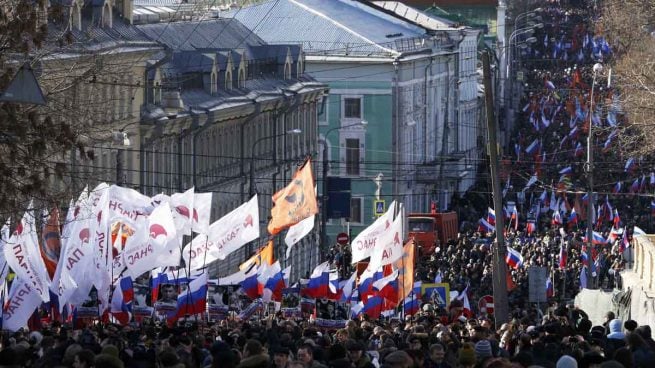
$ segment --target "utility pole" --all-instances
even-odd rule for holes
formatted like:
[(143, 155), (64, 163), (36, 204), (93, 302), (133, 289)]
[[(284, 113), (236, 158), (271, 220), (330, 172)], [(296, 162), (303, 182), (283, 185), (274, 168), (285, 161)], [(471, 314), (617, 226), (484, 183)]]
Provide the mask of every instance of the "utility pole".
[(488, 149), (490, 157), (490, 167), (493, 192), (494, 210), (502, 215), (496, 217), (496, 246), (491, 248), (493, 255), (493, 287), (494, 309), (494, 316), (496, 327), (507, 322), (509, 317), (509, 309), (507, 295), (507, 267), (505, 261), (506, 250), (503, 231), (504, 227), (504, 217), (502, 214), (502, 197), (500, 181), (498, 169), (499, 164), (497, 134), (497, 126), (494, 107), (494, 101), (491, 76), (490, 56), (488, 51), (483, 51), (482, 55), (483, 69), (483, 78), (485, 93), (485, 104), (488, 134), (489, 139), (488, 144)]

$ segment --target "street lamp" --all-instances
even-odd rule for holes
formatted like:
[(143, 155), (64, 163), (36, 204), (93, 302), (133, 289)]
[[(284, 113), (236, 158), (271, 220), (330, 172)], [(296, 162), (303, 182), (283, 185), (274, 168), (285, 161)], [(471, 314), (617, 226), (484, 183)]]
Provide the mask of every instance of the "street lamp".
[(255, 181), (254, 183), (255, 175), (254, 161), (255, 155), (255, 149), (257, 144), (265, 140), (272, 139), (290, 134), (297, 135), (302, 133), (302, 129), (295, 128), (279, 134), (268, 136), (262, 137), (256, 140), (252, 145), (251, 149), (250, 170), (250, 178), (249, 193), (250, 197), (254, 196), (256, 191), (255, 188)]
[(327, 130), (323, 138), (322, 176), (322, 191), (321, 220), (320, 243), (320, 252), (323, 257), (326, 255), (326, 248), (327, 238), (326, 234), (327, 214), (327, 204), (329, 199), (327, 194), (328, 188), (327, 178), (328, 174), (328, 149), (327, 140), (330, 133), (336, 130), (357, 126), (365, 127), (368, 123), (365, 119), (352, 124), (340, 126)]
[[(594, 219), (593, 210), (593, 130), (593, 123), (592, 119), (594, 112), (594, 93), (597, 74), (603, 71), (603, 65), (597, 62), (593, 67), (593, 77), (590, 97), (589, 120), (589, 125), (587, 141), (587, 161), (585, 165), (585, 170), (587, 174), (588, 184), (588, 190), (587, 195), (588, 199), (587, 208), (587, 258), (590, 263), (594, 261), (592, 257), (593, 235), (593, 223)], [(587, 279), (591, 281), (593, 286), (594, 284), (591, 271), (591, 264), (589, 264), (587, 268)]]
[(123, 149), (119, 147), (126, 147), (131, 145), (131, 143), (128, 134), (125, 130), (128, 127), (135, 124), (139, 124), (139, 122), (133, 122), (124, 126), (117, 131), (112, 131), (112, 140), (114, 144), (118, 146), (116, 154), (116, 185), (121, 186), (123, 185)]
[(518, 36), (528, 34), (531, 36), (521, 43), (521, 45), (537, 42), (536, 37), (530, 35), (535, 31), (535, 28), (543, 28), (542, 22), (534, 25), (527, 27), (514, 30), (510, 36), (508, 42), (508, 47), (507, 51), (508, 55), (508, 60), (506, 73), (507, 83), (509, 83), (509, 87), (505, 89), (504, 99), (505, 101), (505, 117), (506, 131), (510, 132), (511, 124), (510, 119), (512, 116), (511, 110), (513, 109), (514, 91), (514, 80), (513, 76), (514, 66), (514, 60), (515, 54), (513, 50), (516, 46), (515, 42)]
[(538, 8), (524, 13), (519, 14), (515, 19), (514, 29), (518, 29), (518, 23), (521, 18), (532, 18), (537, 17), (537, 13), (539, 13), (543, 11), (543, 9), (542, 8)]

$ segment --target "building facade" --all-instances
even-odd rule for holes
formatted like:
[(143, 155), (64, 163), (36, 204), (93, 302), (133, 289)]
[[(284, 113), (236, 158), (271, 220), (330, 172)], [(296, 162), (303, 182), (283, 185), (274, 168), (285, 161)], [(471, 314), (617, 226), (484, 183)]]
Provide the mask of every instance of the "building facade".
[[(259, 201), (261, 238), (210, 267), (211, 276), (223, 276), (237, 271), (237, 266), (267, 242), (266, 227), (272, 204), (271, 196), (289, 182), (297, 166), (317, 150), (317, 109), (327, 91), (326, 86), (305, 76), (303, 54), (300, 45), (268, 45), (234, 20), (221, 19), (208, 22), (194, 21), (140, 25), (138, 29), (150, 37), (155, 37), (171, 51), (149, 61), (147, 71), (148, 100), (142, 116), (142, 191), (148, 194), (181, 192), (193, 186), (197, 192), (213, 192), (212, 222), (220, 218), (257, 194)], [(316, 266), (319, 258), (315, 235), (311, 234), (294, 247), (289, 260), (284, 256), (286, 247), (280, 236), (276, 238), (276, 257), (283, 267), (292, 265), (291, 281), (304, 276)], [(187, 35), (188, 41), (180, 43), (180, 35)], [(207, 34), (222, 35), (214, 39), (206, 38)]]
[[(459, 78), (464, 69), (472, 74), (469, 59), (460, 58), (461, 52), (472, 52), (475, 59), (476, 46), (469, 44), (475, 36), (462, 29), (432, 30), (369, 3), (352, 1), (283, 0), (266, 2), (221, 15), (237, 19), (269, 43), (301, 43), (306, 56), (306, 70), (309, 75), (330, 86), (330, 93), (319, 119), (319, 138), (327, 148), (327, 157), (318, 156), (329, 164), (327, 175), (350, 179), (351, 194), (349, 218), (329, 221), (327, 231), (331, 244), (337, 233), (349, 231), (355, 235), (375, 219), (374, 204), (378, 197), (388, 205), (394, 198), (404, 203), (408, 211), (428, 211), (432, 201), (436, 201), (441, 209), (446, 209), (454, 193), (465, 191), (475, 179), (475, 167), (470, 165), (477, 157), (479, 131), (476, 123), (463, 123), (475, 109), (470, 108), (469, 80)], [(477, 86), (470, 93), (477, 93)]]

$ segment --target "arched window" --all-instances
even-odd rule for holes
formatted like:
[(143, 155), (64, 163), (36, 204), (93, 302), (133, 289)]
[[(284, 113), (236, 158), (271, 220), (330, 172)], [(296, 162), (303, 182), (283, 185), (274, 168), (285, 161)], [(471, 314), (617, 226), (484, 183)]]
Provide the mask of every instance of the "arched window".
[(232, 88), (233, 83), (232, 82), (232, 74), (231, 70), (227, 69), (225, 73), (225, 89), (227, 90), (231, 90)]
[(102, 16), (102, 27), (105, 28), (112, 28), (112, 9), (109, 1), (106, 1), (103, 7)]
[(239, 68), (238, 81), (238, 88), (244, 88), (245, 86), (245, 69), (243, 68)]
[(71, 29), (81, 30), (81, 8), (78, 2), (76, 2), (78, 1), (74, 2), (71, 8), (70, 21), (70, 25)]
[(301, 52), (298, 57), (297, 64), (297, 77), (300, 78), (304, 72), (304, 67), (303, 56)]
[(212, 72), (210, 77), (211, 81), (210, 92), (212, 95), (217, 93), (217, 73), (213, 72)]
[(285, 64), (284, 71), (284, 79), (290, 79), (291, 77), (291, 63), (287, 61)]

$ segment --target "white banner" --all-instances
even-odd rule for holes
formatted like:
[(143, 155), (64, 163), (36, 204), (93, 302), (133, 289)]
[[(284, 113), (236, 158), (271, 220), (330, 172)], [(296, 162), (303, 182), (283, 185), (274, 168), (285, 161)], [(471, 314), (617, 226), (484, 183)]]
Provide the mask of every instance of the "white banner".
[(208, 235), (201, 234), (195, 237), (192, 242), (186, 245), (183, 251), (182, 255), (187, 265), (190, 264), (192, 269), (198, 269), (218, 259), (222, 259), (248, 242), (258, 238), (260, 234), (259, 223), (259, 214), (257, 194), (250, 201), (243, 204), (225, 216), (215, 222), (210, 226)]
[(194, 198), (194, 209), (192, 219), (192, 230), (197, 233), (204, 234), (209, 234), (212, 200), (212, 193), (195, 193)]
[(183, 193), (176, 193), (171, 196), (169, 201), (172, 212), (175, 225), (180, 235), (191, 235), (192, 219), (192, 213), (194, 210), (194, 189), (193, 187)]
[(387, 211), (372, 224), (361, 232), (351, 243), (352, 258), (351, 263), (356, 263), (372, 255), (373, 251), (379, 244), (379, 237), (392, 225), (395, 208), (395, 201), (390, 204), (390, 205)]
[(8, 300), (5, 305), (3, 315), (3, 329), (11, 331), (16, 331), (26, 325), (28, 320), (36, 309), (41, 304), (42, 299), (36, 289), (31, 286), (31, 282), (25, 282), (22, 278), (16, 277), (11, 289)]
[(371, 253), (369, 267), (371, 269), (376, 269), (382, 266), (390, 264), (401, 258), (403, 254), (403, 243), (402, 226), (404, 217), (402, 211), (393, 222), (390, 228), (386, 230), (378, 237), (376, 246)]
[(287, 232), (285, 238), (285, 243), (287, 246), (286, 254), (286, 258), (290, 257), (292, 246), (294, 245), (308, 234), (314, 229), (315, 223), (315, 215), (311, 215), (311, 216), (290, 227)]
[[(93, 252), (91, 241), (90, 223), (92, 218), (91, 211), (91, 199), (85, 189), (77, 202), (73, 220), (69, 225), (68, 236), (62, 238), (62, 246), (59, 260), (52, 287), (52, 291), (58, 295), (59, 300), (60, 312), (62, 311), (64, 305), (69, 302), (76, 290), (80, 290), (80, 293), (87, 295), (92, 286), (92, 281), (87, 275), (87, 273), (92, 274), (93, 260)], [(92, 192), (94, 196), (99, 192)]]
[(176, 240), (178, 235), (172, 212), (171, 207), (168, 203), (163, 203), (155, 209), (149, 217), (147, 231), (143, 231), (137, 232), (138, 235), (134, 236), (134, 241), (130, 238), (123, 253), (123, 262), (128, 269), (130, 274), (133, 278), (138, 276), (157, 267), (171, 266), (175, 263), (179, 264), (179, 257), (173, 260), (173, 252), (166, 247), (172, 240)]
[(28, 211), (26, 211), (20, 223), (13, 234), (3, 248), (5, 258), (7, 263), (20, 279), (26, 280), (29, 284), (44, 302), (49, 302), (49, 292), (50, 280), (38, 246), (37, 234), (34, 222), (35, 220), (31, 202)]

